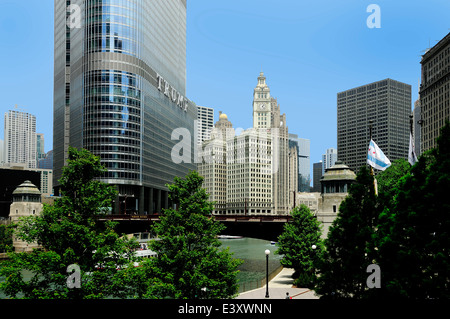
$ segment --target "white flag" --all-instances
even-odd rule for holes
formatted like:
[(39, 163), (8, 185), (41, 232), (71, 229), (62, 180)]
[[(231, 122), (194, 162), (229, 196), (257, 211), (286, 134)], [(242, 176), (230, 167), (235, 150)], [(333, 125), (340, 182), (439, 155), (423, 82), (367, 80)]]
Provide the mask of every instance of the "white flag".
[(369, 146), (367, 158), (367, 163), (374, 168), (378, 169), (383, 171), (391, 165), (390, 161), (376, 144), (373, 140), (371, 140)]
[(415, 150), (415, 146), (413, 138), (411, 132), (410, 135), (409, 149), (408, 156), (408, 160), (411, 165), (413, 165), (418, 161)]

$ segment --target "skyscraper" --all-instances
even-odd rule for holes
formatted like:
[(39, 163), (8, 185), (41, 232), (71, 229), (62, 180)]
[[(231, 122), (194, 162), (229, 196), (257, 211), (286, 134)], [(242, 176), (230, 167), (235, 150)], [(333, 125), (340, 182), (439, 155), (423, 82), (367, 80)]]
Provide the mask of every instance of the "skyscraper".
[(298, 170), (298, 186), (297, 190), (300, 192), (310, 192), (311, 175), (310, 170), (310, 139), (299, 138), (297, 134), (293, 134), (289, 133), (290, 147), (292, 143), (297, 148), (298, 158), (298, 164), (297, 162)]
[(5, 163), (25, 163), (27, 168), (37, 168), (36, 153), (36, 118), (34, 115), (16, 110), (10, 110), (5, 113), (4, 140), (4, 155)]
[(369, 121), (373, 121), (372, 138), (391, 161), (402, 158), (407, 160), (408, 154), (410, 125), (409, 118), (411, 111), (411, 86), (407, 84), (390, 79), (386, 79), (337, 93), (337, 142), (338, 160), (342, 161), (352, 170), (356, 172), (360, 167), (366, 165), (367, 153), (369, 142)]
[(321, 192), (321, 185), (320, 180), (323, 175), (322, 172), (322, 162), (317, 162), (319, 163), (313, 163), (313, 183), (312, 192)]
[(298, 146), (289, 137), (285, 114), (280, 115), (280, 107), (276, 99), (270, 96), (270, 90), (266, 83), (265, 75), (261, 72), (258, 78), (258, 82), (253, 94), (253, 127), (244, 131), (240, 134), (236, 135), (226, 115), (222, 113), (211, 134), (212, 139), (202, 143), (202, 161), (199, 165), (199, 172), (204, 178), (204, 186), (212, 198), (216, 202), (215, 213), (282, 215), (288, 214), (294, 203), (294, 193), (298, 188)]
[(327, 169), (332, 167), (335, 163), (337, 159), (337, 150), (333, 148), (328, 148), (326, 151), (326, 153), (322, 155), (322, 175), (324, 175), (326, 170)]
[(36, 151), (37, 151), (36, 156), (37, 163), (39, 163), (39, 160), (45, 157), (45, 155), (44, 134), (40, 133), (36, 133), (37, 140), (37, 144)]
[(201, 106), (197, 106), (198, 113), (197, 124), (198, 134), (197, 138), (197, 142), (199, 145), (204, 141), (209, 140), (211, 137), (211, 132), (214, 126), (214, 109), (212, 108)]
[[(86, 148), (99, 157), (108, 170), (101, 180), (115, 186), (119, 194), (114, 207), (114, 213), (128, 213), (133, 211), (153, 213), (169, 206), (166, 184), (173, 182), (173, 177), (186, 175), (190, 169), (195, 169), (194, 160), (177, 164), (172, 161), (171, 152), (177, 141), (170, 138), (176, 128), (186, 128), (194, 137), (194, 122), (197, 118), (197, 107), (185, 97), (186, 79), (186, 0), (160, 1), (134, 1), (114, 0), (106, 1), (55, 1), (54, 129), (54, 170), (55, 196), (58, 190), (58, 180), (61, 176), (62, 168), (67, 160), (69, 146)], [(196, 141), (190, 141), (192, 153)]]
[(420, 149), (421, 153), (437, 146), (436, 139), (440, 134), (440, 130), (444, 125), (446, 120), (450, 120), (450, 33), (449, 33), (422, 56), (421, 64), (422, 66), (421, 70), (420, 101), (421, 144)]

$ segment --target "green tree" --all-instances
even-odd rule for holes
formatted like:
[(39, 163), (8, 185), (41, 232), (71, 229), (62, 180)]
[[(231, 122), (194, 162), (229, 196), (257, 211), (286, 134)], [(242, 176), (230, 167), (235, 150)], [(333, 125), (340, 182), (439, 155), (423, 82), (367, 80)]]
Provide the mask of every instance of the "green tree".
[[(120, 272), (117, 268), (126, 266), (133, 258), (133, 249), (138, 246), (137, 242), (122, 238), (113, 230), (116, 224), (112, 222), (99, 222), (97, 218), (104, 214), (105, 208), (110, 207), (117, 192), (110, 186), (95, 179), (102, 176), (106, 170), (100, 163), (100, 159), (85, 149), (78, 150), (71, 147), (69, 151), (68, 165), (64, 168), (60, 181), (62, 197), (56, 199), (54, 205), (45, 205), (40, 215), (23, 218), (17, 225), (16, 235), (28, 242), (36, 242), (42, 246), (44, 250), (35, 250), (31, 253), (11, 253), (10, 258), (0, 272), (6, 279), (0, 287), (10, 298), (103, 298), (113, 296), (129, 296), (130, 291), (116, 283), (115, 279)], [(77, 264), (81, 271), (81, 288), (69, 288), (67, 284), (68, 273), (67, 266)], [(23, 275), (28, 274), (29, 278)]]
[(377, 201), (374, 189), (373, 177), (366, 167), (361, 167), (357, 175), (356, 183), (352, 184), (349, 190), (349, 194), (341, 204), (336, 218), (330, 228), (325, 244), (325, 250), (318, 260), (317, 265), (319, 276), (315, 291), (324, 298), (364, 298), (370, 293), (365, 285), (369, 274), (365, 271), (369, 265), (374, 263), (375, 254), (372, 242), (377, 223), (378, 211)]
[(315, 270), (313, 262), (323, 249), (323, 241), (321, 238), (321, 224), (310, 211), (306, 205), (302, 204), (300, 207), (296, 207), (290, 212), (293, 218), (292, 222), (285, 224), (282, 234), (278, 238), (278, 248), (275, 253), (283, 256), (280, 262), (284, 267), (292, 268), (296, 271), (294, 273), (295, 283), (299, 286), (309, 288), (313, 288)]
[(399, 159), (392, 162), (392, 165), (385, 170), (380, 172), (376, 176), (378, 188), (378, 200), (382, 207), (390, 206), (393, 204), (397, 189), (400, 182), (403, 177), (410, 172), (411, 166), (407, 160), (403, 159)]
[(12, 237), (12, 233), (13, 231), (11, 226), (2, 224), (0, 226), (0, 253), (3, 253), (10, 250), (12, 248), (13, 242)]
[(450, 281), (450, 238), (449, 234), (450, 224), (450, 198), (447, 193), (450, 188), (450, 125), (447, 120), (437, 141), (437, 147), (423, 154), (407, 174), (399, 180), (392, 191), (394, 199), (390, 205), (385, 206), (380, 218), (380, 224), (377, 236), (377, 244), (379, 248), (379, 262), (383, 277), (382, 294), (388, 298), (398, 298), (419, 299), (436, 298), (448, 299), (450, 295), (449, 285)]
[[(150, 245), (151, 249), (158, 253), (158, 258), (153, 258), (144, 265), (147, 270), (147, 277), (148, 289), (145, 297), (152, 298), (195, 298), (203, 295), (209, 298), (229, 298), (235, 296), (238, 290), (237, 275), (237, 268), (241, 261), (233, 258), (228, 248), (222, 249), (217, 236), (225, 227), (212, 217), (213, 204), (207, 200), (209, 196), (202, 187), (203, 178), (195, 171), (191, 171), (184, 179), (175, 177), (173, 184), (169, 185), (169, 198), (177, 205), (176, 209), (165, 209), (160, 221), (154, 225), (153, 230), (158, 236), (159, 240), (152, 241)], [(207, 288), (206, 293), (202, 292), (202, 288)]]

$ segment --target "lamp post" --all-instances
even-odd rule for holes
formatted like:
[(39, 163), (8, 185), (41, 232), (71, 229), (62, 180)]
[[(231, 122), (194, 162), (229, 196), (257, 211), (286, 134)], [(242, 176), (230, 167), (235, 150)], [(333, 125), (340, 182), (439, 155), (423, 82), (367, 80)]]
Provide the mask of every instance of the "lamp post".
[(270, 250), (266, 249), (265, 251), (266, 257), (266, 293), (265, 298), (269, 298), (269, 287), (268, 289), (269, 279), (268, 265)]

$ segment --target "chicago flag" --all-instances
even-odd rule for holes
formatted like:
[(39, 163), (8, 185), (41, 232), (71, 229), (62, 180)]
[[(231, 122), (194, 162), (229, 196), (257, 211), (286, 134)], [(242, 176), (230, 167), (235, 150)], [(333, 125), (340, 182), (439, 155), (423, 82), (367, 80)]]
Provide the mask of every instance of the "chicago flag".
[(382, 151), (372, 139), (369, 144), (369, 146), (367, 158), (367, 163), (374, 168), (378, 169), (379, 170), (383, 170), (383, 171), (391, 165), (391, 164), (390, 160), (386, 157)]
[(414, 142), (411, 132), (410, 134), (409, 150), (408, 155), (408, 160), (411, 165), (414, 165), (418, 160), (416, 155)]

